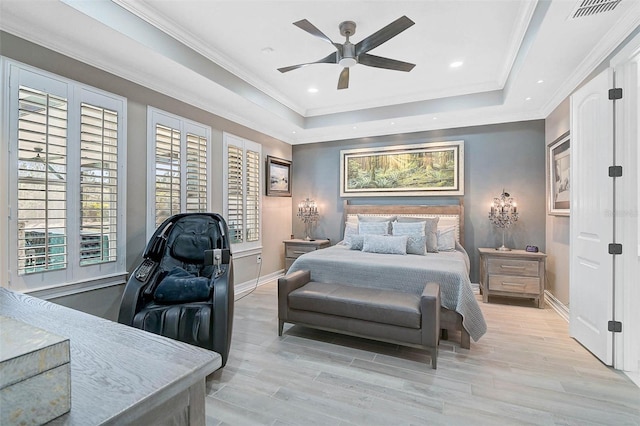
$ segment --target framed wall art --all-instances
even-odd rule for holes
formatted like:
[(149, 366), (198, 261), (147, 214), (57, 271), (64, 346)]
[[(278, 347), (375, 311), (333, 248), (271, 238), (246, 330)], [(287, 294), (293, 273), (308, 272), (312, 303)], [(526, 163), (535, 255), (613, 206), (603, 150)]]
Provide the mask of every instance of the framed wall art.
[(266, 196), (272, 196), (291, 197), (291, 161), (270, 156), (267, 156), (266, 179)]
[(549, 214), (553, 215), (568, 216), (570, 213), (570, 142), (569, 131), (551, 143), (548, 147), (549, 181), (548, 187), (549, 195)]
[(464, 141), (448, 141), (443, 142), (343, 150), (340, 151), (340, 197), (369, 196), (464, 196)]

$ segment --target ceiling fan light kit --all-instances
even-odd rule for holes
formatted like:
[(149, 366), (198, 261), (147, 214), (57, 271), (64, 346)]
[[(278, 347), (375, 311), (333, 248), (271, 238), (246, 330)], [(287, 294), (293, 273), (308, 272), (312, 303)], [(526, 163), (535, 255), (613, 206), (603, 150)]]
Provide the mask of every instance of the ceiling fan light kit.
[(347, 39), (342, 44), (334, 42), (306, 19), (301, 20), (293, 23), (298, 27), (312, 35), (334, 46), (336, 52), (314, 62), (283, 67), (278, 69), (282, 74), (308, 65), (322, 63), (338, 64), (343, 67), (338, 83), (338, 89), (347, 89), (349, 84), (349, 68), (358, 64), (373, 67), (408, 72), (414, 68), (415, 64), (377, 56), (366, 53), (384, 43), (415, 24), (412, 20), (404, 15), (388, 25), (354, 45), (349, 38), (356, 33), (356, 24), (352, 21), (345, 21), (339, 24), (340, 34)]

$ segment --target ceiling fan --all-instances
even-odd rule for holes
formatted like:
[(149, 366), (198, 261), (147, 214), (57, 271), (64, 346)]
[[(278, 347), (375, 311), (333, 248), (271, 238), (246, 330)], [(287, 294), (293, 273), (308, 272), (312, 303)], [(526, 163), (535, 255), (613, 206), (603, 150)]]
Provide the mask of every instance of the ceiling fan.
[(314, 64), (323, 63), (338, 64), (343, 67), (338, 80), (338, 89), (346, 89), (349, 85), (349, 68), (357, 64), (386, 69), (409, 72), (414, 68), (415, 64), (369, 54), (367, 52), (377, 47), (412, 26), (414, 22), (406, 16), (403, 16), (354, 45), (350, 41), (350, 37), (355, 34), (356, 24), (352, 21), (345, 21), (339, 24), (340, 34), (346, 37), (346, 41), (342, 44), (334, 42), (306, 19), (292, 23), (312, 35), (334, 46), (337, 51), (315, 62), (301, 64), (284, 67), (277, 69), (282, 73)]

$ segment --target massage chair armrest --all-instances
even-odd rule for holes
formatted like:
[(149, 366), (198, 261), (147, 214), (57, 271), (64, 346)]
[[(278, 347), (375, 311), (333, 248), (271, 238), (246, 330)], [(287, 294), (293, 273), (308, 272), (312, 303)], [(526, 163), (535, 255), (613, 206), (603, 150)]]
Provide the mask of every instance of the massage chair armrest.
[(121, 301), (118, 318), (118, 322), (127, 325), (132, 326), (134, 317), (137, 312), (142, 299), (141, 295), (147, 283), (138, 280), (133, 273), (125, 286)]
[(296, 289), (301, 287), (310, 281), (310, 270), (299, 270), (278, 279), (278, 311), (280, 320), (286, 320), (288, 317), (288, 297), (289, 293)]

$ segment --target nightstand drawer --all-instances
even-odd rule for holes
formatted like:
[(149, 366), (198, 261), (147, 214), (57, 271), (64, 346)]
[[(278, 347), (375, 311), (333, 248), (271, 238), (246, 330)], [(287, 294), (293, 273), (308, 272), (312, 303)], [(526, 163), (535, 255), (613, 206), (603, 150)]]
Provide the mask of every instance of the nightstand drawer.
[(286, 245), (286, 250), (285, 257), (290, 258), (296, 258), (303, 254), (308, 253), (314, 251), (318, 249), (315, 245), (303, 244), (292, 244), (290, 243)]
[(496, 274), (509, 275), (537, 277), (539, 276), (539, 262), (536, 260), (525, 260), (501, 258), (487, 258), (488, 275), (492, 275)]
[(536, 277), (530, 277), (507, 275), (489, 275), (489, 291), (498, 291), (514, 293), (523, 293), (536, 294), (540, 292), (540, 279)]

